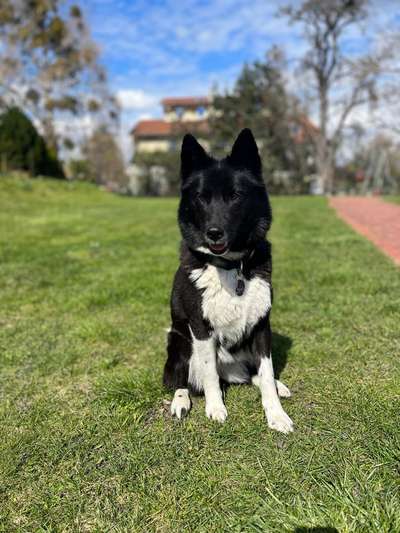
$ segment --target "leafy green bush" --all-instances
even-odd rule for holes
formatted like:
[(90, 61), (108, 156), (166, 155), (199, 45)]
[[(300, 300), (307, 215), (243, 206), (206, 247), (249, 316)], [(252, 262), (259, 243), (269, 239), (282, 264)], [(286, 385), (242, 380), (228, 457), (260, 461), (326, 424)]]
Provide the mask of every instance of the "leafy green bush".
[(166, 152), (159, 151), (155, 152), (146, 152), (136, 153), (132, 162), (142, 168), (144, 172), (143, 181), (144, 179), (143, 189), (144, 189), (143, 193), (151, 195), (155, 193), (152, 189), (151, 178), (150, 176), (152, 167), (162, 167), (165, 171), (165, 177), (169, 185), (169, 194), (176, 194), (179, 190), (179, 179), (180, 157), (180, 150), (173, 150)]
[(11, 107), (4, 114), (0, 116), (0, 158), (1, 170), (5, 172), (13, 170), (21, 170), (29, 172), (32, 176), (39, 175), (44, 175), (57, 178), (64, 178), (64, 172), (55, 154), (47, 147), (43, 137), (39, 134), (31, 121), (21, 110), (16, 107)]
[(71, 159), (68, 164), (68, 173), (72, 179), (84, 181), (95, 182), (95, 177), (91, 172), (90, 166), (89, 162), (85, 159)]

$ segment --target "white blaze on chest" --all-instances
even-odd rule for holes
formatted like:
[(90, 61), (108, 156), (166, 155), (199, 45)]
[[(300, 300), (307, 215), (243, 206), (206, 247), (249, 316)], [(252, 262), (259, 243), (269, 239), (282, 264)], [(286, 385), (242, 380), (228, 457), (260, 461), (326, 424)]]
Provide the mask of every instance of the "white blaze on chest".
[(245, 280), (245, 290), (242, 296), (236, 295), (237, 279), (237, 270), (226, 270), (209, 265), (204, 269), (197, 269), (192, 271), (190, 277), (198, 289), (202, 289), (202, 309), (204, 318), (209, 321), (218, 337), (234, 343), (241, 339), (246, 330), (250, 330), (271, 308), (271, 295), (269, 283), (257, 276), (249, 280)]

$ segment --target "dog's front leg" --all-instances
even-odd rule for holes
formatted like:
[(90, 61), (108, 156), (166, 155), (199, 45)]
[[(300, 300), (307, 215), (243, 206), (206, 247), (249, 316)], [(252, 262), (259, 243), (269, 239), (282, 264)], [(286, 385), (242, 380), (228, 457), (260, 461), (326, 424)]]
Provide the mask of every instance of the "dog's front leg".
[(293, 431), (293, 422), (283, 409), (280, 402), (275, 382), (271, 354), (261, 357), (258, 373), (259, 379), (259, 385), (261, 393), (262, 401), (269, 427), (280, 432), (287, 433)]
[(189, 381), (199, 390), (204, 390), (206, 407), (205, 408), (207, 417), (220, 422), (224, 422), (227, 416), (227, 411), (224, 404), (216, 362), (216, 351), (214, 339), (199, 340), (193, 337), (193, 352), (189, 367)]
[(258, 377), (257, 383), (260, 389), (263, 406), (269, 427), (280, 432), (287, 433), (293, 431), (293, 423), (282, 407), (279, 399), (273, 368), (271, 349), (271, 331), (268, 317), (256, 333), (255, 344), (255, 350), (259, 358)]

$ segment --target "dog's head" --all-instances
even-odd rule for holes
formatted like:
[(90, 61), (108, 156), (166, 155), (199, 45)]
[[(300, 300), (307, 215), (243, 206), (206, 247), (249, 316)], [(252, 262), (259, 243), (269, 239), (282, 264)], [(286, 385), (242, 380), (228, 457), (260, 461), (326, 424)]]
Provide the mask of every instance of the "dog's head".
[(252, 248), (257, 241), (264, 239), (271, 222), (271, 211), (267, 193), (262, 177), (261, 161), (254, 137), (249, 129), (243, 129), (234, 144), (230, 155), (219, 161), (209, 156), (193, 136), (188, 133), (183, 140), (181, 158), (181, 176), (182, 182), (179, 221), (182, 236), (190, 248), (206, 253), (233, 259), (239, 258)]

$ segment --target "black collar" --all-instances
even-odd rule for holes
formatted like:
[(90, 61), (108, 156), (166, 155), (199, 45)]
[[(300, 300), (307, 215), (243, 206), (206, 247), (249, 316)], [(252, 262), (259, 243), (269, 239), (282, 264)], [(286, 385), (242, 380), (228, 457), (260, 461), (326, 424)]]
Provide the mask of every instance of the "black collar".
[(230, 260), (223, 257), (208, 254), (191, 249), (190, 248), (191, 253), (200, 261), (226, 270), (238, 269), (243, 270), (243, 263), (253, 255), (254, 250), (249, 251), (244, 255), (242, 259), (236, 260)]

